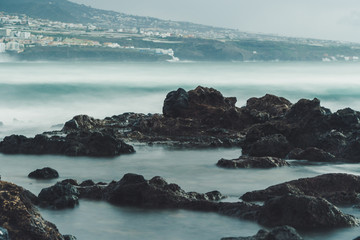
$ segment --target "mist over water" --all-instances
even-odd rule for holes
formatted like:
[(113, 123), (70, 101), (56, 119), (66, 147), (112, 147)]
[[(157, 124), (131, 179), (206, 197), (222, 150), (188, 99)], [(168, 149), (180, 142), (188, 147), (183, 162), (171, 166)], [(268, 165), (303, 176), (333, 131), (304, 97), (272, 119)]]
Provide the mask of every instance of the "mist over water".
[(222, 92), (224, 96), (234, 96), (238, 98), (237, 106), (244, 106), (249, 97), (260, 97), (268, 93), (283, 96), (293, 102), (297, 101), (301, 98), (318, 98), (322, 101), (322, 105), (334, 111), (346, 107), (360, 109), (360, 98), (358, 94), (360, 87), (360, 83), (357, 78), (360, 73), (359, 63), (132, 63), (36, 62), (0, 62), (0, 102), (1, 120), (5, 124), (0, 130), (4, 135), (13, 132), (19, 133), (23, 131), (26, 136), (50, 129), (54, 125), (62, 124), (77, 114), (85, 114), (98, 118), (120, 114), (124, 112), (161, 113), (163, 101), (167, 93), (180, 87), (190, 90), (200, 85), (215, 88)]
[[(233, 96), (238, 98), (237, 107), (244, 106), (250, 97), (260, 97), (268, 93), (284, 97), (295, 103), (301, 98), (319, 98), (322, 105), (334, 111), (347, 107), (360, 111), (360, 83), (358, 79), (360, 72), (359, 63), (175, 63), (150, 63), (18, 62), (0, 61), (0, 122), (0, 138), (14, 133), (30, 136), (46, 131), (61, 128), (62, 124), (76, 115), (85, 114), (98, 118), (102, 118), (127, 112), (161, 113), (163, 102), (167, 93), (180, 87), (190, 90), (199, 85), (216, 88), (228, 97)], [(292, 167), (266, 170), (230, 170), (216, 168), (215, 163), (221, 158), (235, 158), (241, 155), (241, 149), (177, 150), (156, 146), (147, 146), (137, 145), (135, 154), (109, 158), (76, 158), (60, 156), (44, 156), (0, 155), (1, 175), (3, 179), (21, 185), (37, 195), (42, 188), (53, 185), (56, 181), (75, 177), (79, 182), (89, 179), (106, 182), (119, 179), (126, 173), (131, 172), (141, 174), (148, 178), (158, 175), (163, 177), (169, 182), (177, 183), (187, 191), (207, 192), (215, 189), (230, 197), (226, 201), (237, 201), (242, 194), (248, 191), (265, 188), (271, 185), (303, 177), (310, 177), (326, 173), (335, 173), (342, 172), (360, 175), (360, 168), (358, 164), (322, 164), (305, 165), (300, 162), (294, 162)], [(135, 208), (116, 207), (107, 203), (81, 200), (78, 208), (61, 211), (41, 209), (41, 213), (46, 219), (55, 223), (63, 234), (70, 233), (81, 239), (126, 239), (130, 240), (151, 239), (188, 239), (209, 240), (229, 236), (246, 236), (253, 235), (262, 227), (255, 223), (209, 213), (193, 212), (178, 210), (147, 210)], [(306, 239), (352, 239), (358, 236), (358, 228), (347, 228), (332, 231), (318, 232), (301, 232)], [(53, 167), (59, 171), (60, 179), (44, 181), (37, 181), (26, 178), (29, 172), (46, 166)], [(360, 211), (352, 208), (348, 208), (343, 210), (360, 217)]]

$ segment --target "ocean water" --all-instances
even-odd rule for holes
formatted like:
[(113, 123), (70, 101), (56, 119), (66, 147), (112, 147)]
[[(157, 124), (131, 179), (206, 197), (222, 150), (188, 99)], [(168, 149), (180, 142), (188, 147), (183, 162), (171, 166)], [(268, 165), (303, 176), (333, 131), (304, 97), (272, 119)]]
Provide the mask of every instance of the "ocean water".
[[(319, 98), (323, 106), (327, 107), (334, 111), (347, 107), (360, 110), (360, 81), (360, 63), (197, 63), (193, 62), (179, 63), (150, 63), (14, 62), (5, 61), (0, 64), (0, 139), (13, 133), (31, 136), (41, 132), (61, 128), (62, 124), (77, 114), (86, 114), (98, 118), (102, 118), (127, 112), (160, 113), (164, 99), (167, 93), (180, 87), (190, 90), (199, 85), (216, 88), (226, 96), (234, 96), (238, 98), (237, 106), (244, 106), (249, 97), (260, 97), (268, 93), (282, 96), (295, 103), (301, 98)], [(163, 177), (169, 182), (177, 183), (187, 191), (205, 192), (218, 190), (229, 197), (227, 201), (236, 201), (243, 193), (286, 181), (303, 177), (310, 177), (326, 173), (342, 172), (360, 175), (360, 164), (317, 164), (307, 165), (295, 163), (292, 167), (267, 170), (233, 170), (219, 169), (215, 165), (220, 158), (234, 158), (241, 155), (241, 149), (177, 150), (159, 146), (135, 145), (137, 153), (111, 158), (98, 158), (51, 156), (0, 155), (0, 172), (2, 179), (22, 186), (37, 194), (44, 188), (54, 184), (57, 180), (38, 181), (27, 178), (27, 174), (37, 168), (48, 166), (57, 169), (60, 175), (60, 180), (73, 177), (79, 181), (90, 179), (108, 182), (121, 179), (124, 174), (129, 172), (141, 174), (148, 178), (159, 175)], [(59, 211), (40, 209), (44, 218), (56, 224), (63, 234), (73, 234), (79, 239), (126, 239), (130, 240), (147, 239), (196, 239), (200, 240), (217, 239), (227, 236), (246, 236), (253, 235), (262, 227), (253, 222), (222, 216), (217, 214), (179, 210), (148, 210), (114, 206), (104, 202), (81, 200), (79, 206), (74, 209)], [(359, 227), (323, 231), (301, 232), (305, 239), (352, 239), (360, 235)], [(360, 210), (348, 207), (343, 211), (360, 217)]]

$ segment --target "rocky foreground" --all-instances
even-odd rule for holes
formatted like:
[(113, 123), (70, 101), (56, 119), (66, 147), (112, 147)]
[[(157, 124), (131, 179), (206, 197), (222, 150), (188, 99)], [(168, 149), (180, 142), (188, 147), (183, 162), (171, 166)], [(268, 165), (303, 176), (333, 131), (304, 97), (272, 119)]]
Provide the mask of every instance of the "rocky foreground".
[(0, 181), (0, 225), (2, 230), (0, 237), (1, 239), (10, 240), (60, 240), (71, 239), (72, 236), (66, 235), (65, 236), (61, 235), (55, 225), (43, 219), (38, 211), (34, 206), (38, 198), (28, 191), (11, 183)]
[[(335, 205), (326, 200), (323, 196), (338, 196), (339, 199), (346, 195), (360, 195), (359, 185), (352, 185), (340, 190), (336, 186), (332, 187), (332, 182), (337, 181), (347, 184), (358, 183), (360, 179), (358, 176), (342, 174), (334, 174), (322, 175), (316, 178), (298, 180), (300, 186), (306, 186), (312, 190), (307, 196), (303, 187), (303, 191), (283, 191), (278, 194), (267, 197), (263, 206), (248, 202), (220, 202), (224, 198), (218, 190), (203, 194), (192, 192), (186, 192), (176, 184), (170, 184), (158, 176), (146, 181), (143, 176), (135, 174), (127, 174), (119, 181), (114, 181), (108, 184), (102, 183), (95, 183), (90, 180), (78, 184), (76, 180), (65, 180), (41, 191), (37, 199), (40, 205), (57, 209), (77, 206), (79, 198), (84, 198), (107, 201), (113, 204), (124, 206), (131, 206), (156, 209), (161, 208), (183, 209), (214, 212), (225, 215), (256, 221), (264, 226), (273, 227), (288, 225), (300, 229), (313, 229), (358, 226), (359, 220), (352, 216), (341, 212)], [(265, 198), (248, 198), (253, 193), (248, 193), (243, 196), (243, 200), (247, 199), (261, 201)], [(352, 199), (351, 203), (358, 203), (360, 198)], [(314, 184), (308, 187), (309, 181)], [(324, 186), (328, 187), (327, 191)]]
[[(123, 141), (132, 142), (158, 143), (172, 146), (193, 147), (229, 147), (236, 146), (243, 148), (243, 155), (253, 157), (268, 157), (284, 159), (288, 158), (324, 162), (360, 162), (360, 141), (358, 137), (360, 133), (360, 112), (347, 108), (333, 113), (328, 109), (321, 106), (319, 99), (308, 100), (303, 98), (294, 104), (284, 98), (268, 94), (260, 98), (251, 98), (247, 101), (246, 106), (240, 108), (235, 106), (237, 100), (233, 97), (225, 97), (217, 90), (200, 86), (187, 92), (181, 88), (168, 94), (164, 101), (163, 114), (153, 114), (125, 113), (100, 120), (84, 115), (76, 116), (65, 124), (62, 130), (40, 134), (33, 138), (13, 135), (5, 138), (0, 144), (0, 152), (8, 154), (61, 154), (75, 156), (112, 156), (134, 152), (134, 148)], [(226, 163), (225, 167), (232, 165), (236, 167), (242, 164)], [(244, 164), (248, 166), (262, 167), (258, 164)], [(285, 166), (288, 164), (280, 163), (273, 166)], [(269, 164), (264, 164), (265, 169)]]

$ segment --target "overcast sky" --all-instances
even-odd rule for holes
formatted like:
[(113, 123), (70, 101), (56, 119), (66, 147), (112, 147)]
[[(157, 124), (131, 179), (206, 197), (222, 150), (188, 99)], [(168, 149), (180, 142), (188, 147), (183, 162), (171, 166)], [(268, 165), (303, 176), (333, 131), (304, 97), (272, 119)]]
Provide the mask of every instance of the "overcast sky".
[(162, 19), (188, 21), (203, 24), (222, 27), (232, 28), (255, 33), (270, 33), (288, 36), (305, 37), (347, 41), (360, 42), (360, 0), (130, 0), (71, 0), (71, 1), (88, 5), (98, 8), (112, 10), (135, 15), (156, 17)]

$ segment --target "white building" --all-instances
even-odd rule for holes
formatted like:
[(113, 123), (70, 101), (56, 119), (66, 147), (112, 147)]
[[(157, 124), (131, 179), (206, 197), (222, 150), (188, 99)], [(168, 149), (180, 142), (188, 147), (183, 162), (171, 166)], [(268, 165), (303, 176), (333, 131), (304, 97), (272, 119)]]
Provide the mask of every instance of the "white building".
[(6, 47), (5, 43), (0, 43), (0, 53), (4, 53), (6, 51)]
[(8, 42), (6, 45), (6, 50), (11, 51), (19, 51), (20, 49), (20, 44), (17, 42)]
[(0, 37), (9, 37), (11, 34), (11, 29), (0, 29)]
[(20, 36), (18, 37), (25, 39), (29, 39), (31, 37), (31, 33), (29, 32), (20, 32)]

